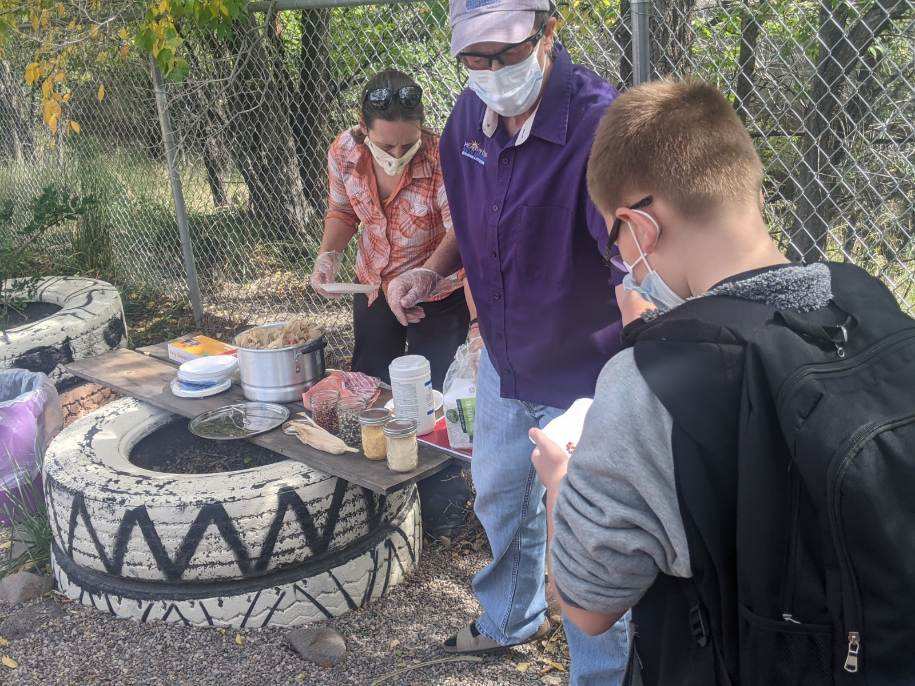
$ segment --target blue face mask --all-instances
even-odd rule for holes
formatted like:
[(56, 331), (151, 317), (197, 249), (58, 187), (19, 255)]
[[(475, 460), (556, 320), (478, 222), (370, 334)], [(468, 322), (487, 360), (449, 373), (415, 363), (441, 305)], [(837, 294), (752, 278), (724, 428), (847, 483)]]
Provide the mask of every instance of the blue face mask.
[[(657, 271), (652, 268), (640, 246), (635, 233), (630, 224), (626, 223), (639, 252), (641, 256), (631, 265), (624, 262), (628, 270), (622, 281), (624, 290), (635, 292), (654, 305), (661, 311), (670, 310), (686, 301), (670, 288)], [(633, 273), (634, 267), (644, 260), (648, 273), (640, 283), (636, 283)], [(657, 223), (651, 215), (640, 210), (633, 210), (649, 219), (655, 227), (660, 238), (660, 229)]]

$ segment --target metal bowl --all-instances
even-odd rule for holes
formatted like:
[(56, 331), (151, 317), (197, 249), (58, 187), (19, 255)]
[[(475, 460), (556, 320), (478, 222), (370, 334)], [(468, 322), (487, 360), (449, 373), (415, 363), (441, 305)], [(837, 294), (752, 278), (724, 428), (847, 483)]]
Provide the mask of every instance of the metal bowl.
[[(324, 377), (325, 373), (325, 357), (326, 339), (323, 334), (318, 338), (288, 347), (273, 349), (256, 349), (236, 346), (242, 389), (245, 397), (250, 400), (270, 402), (289, 402), (298, 400), (306, 389)], [(287, 322), (278, 322), (251, 328), (277, 328), (285, 326)]]

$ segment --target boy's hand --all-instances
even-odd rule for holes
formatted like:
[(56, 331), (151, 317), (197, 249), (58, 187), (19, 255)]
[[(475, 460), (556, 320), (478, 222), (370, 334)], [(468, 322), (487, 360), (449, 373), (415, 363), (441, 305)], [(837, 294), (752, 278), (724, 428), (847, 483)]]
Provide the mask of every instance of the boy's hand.
[(531, 458), (542, 484), (550, 491), (557, 489), (568, 468), (569, 456), (566, 451), (553, 441), (541, 429), (535, 428), (530, 430), (529, 435), (537, 447), (533, 450)]
[(637, 293), (633, 291), (626, 291), (621, 284), (615, 286), (616, 301), (621, 314), (621, 319), (624, 327), (641, 316), (645, 312), (651, 310), (656, 309), (653, 305), (643, 298)]

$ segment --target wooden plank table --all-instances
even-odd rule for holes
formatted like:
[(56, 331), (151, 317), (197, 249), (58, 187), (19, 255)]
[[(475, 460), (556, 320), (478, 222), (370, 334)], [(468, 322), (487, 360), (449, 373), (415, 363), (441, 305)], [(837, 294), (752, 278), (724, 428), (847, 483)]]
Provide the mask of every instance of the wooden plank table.
[[(175, 375), (176, 364), (162, 359), (163, 351), (167, 354), (165, 343), (133, 351), (122, 349), (67, 364), (68, 371), (77, 376), (113, 389), (123, 395), (135, 397), (161, 409), (186, 417), (191, 418), (205, 411), (246, 400), (239, 385), (234, 385), (226, 392), (206, 398), (189, 399), (176, 397), (171, 393), (170, 384)], [(436, 446), (423, 442), (419, 445), (419, 464), (416, 470), (406, 473), (397, 473), (388, 469), (385, 461), (369, 461), (360, 453), (349, 453), (342, 455), (331, 455), (302, 444), (296, 437), (284, 434), (280, 427), (269, 432), (245, 440), (278, 453), (288, 458), (382, 494), (391, 492), (434, 474), (448, 465), (454, 455)], [(304, 409), (301, 402), (286, 404), (293, 416)]]

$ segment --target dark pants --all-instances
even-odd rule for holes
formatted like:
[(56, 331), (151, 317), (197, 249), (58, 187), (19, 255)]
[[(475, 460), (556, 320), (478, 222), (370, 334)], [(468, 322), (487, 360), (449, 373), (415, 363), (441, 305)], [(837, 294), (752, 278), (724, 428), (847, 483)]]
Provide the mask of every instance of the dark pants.
[(447, 370), (454, 358), (456, 350), (466, 339), (470, 318), (463, 290), (459, 289), (443, 300), (421, 304), (427, 316), (419, 322), (405, 327), (400, 324), (390, 309), (383, 293), (369, 307), (366, 295), (356, 294), (353, 301), (353, 314), (355, 345), (352, 361), (352, 370), (380, 378), (390, 383), (388, 367), (394, 358), (407, 354), (421, 355), (430, 361), (433, 388), (441, 391)]
[[(470, 318), (463, 289), (459, 289), (441, 301), (422, 303), (426, 317), (419, 322), (405, 327), (401, 325), (391, 311), (383, 293), (369, 307), (366, 295), (356, 294), (353, 300), (353, 316), (355, 340), (352, 369), (390, 382), (388, 367), (394, 358), (407, 354), (417, 354), (426, 357), (430, 363), (433, 388), (442, 390), (445, 376), (457, 349), (466, 340)], [(425, 531), (434, 536), (448, 535), (465, 522), (472, 494), (468, 472), (456, 461), (442, 471), (421, 481), (419, 487)]]

